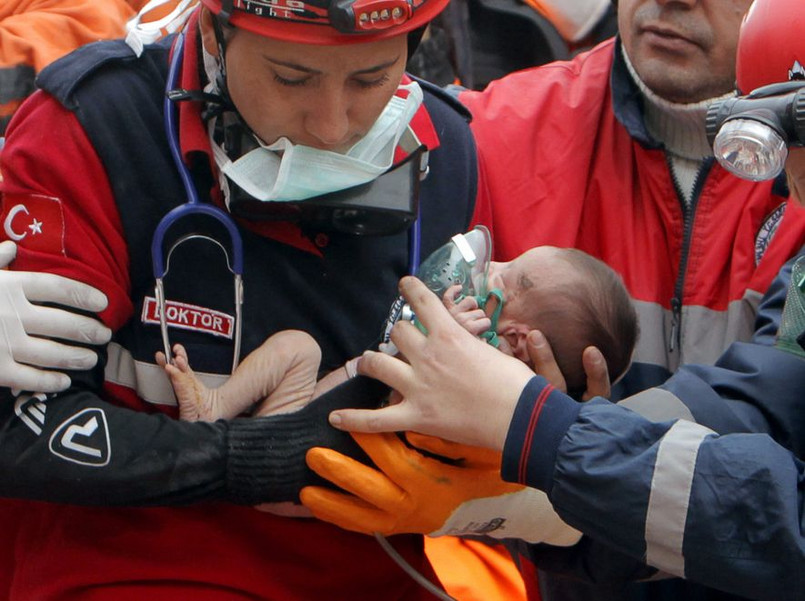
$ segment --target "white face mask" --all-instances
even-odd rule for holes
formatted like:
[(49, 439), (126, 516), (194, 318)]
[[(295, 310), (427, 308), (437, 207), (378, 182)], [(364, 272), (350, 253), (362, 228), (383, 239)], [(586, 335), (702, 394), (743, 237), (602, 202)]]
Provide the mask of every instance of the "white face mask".
[[(130, 46), (137, 56), (141, 55), (144, 49), (144, 45), (153, 43), (167, 35), (175, 32), (182, 28), (198, 4), (198, 0), (150, 0), (141, 8), (139, 13), (126, 23), (127, 35), (125, 39), (126, 44)], [(169, 3), (173, 4), (173, 9), (160, 19), (152, 19), (146, 16), (151, 12)]]
[(344, 154), (294, 144), (284, 136), (269, 146), (259, 141), (260, 147), (252, 150), (233, 162), (213, 139), (214, 123), (210, 123), (210, 137), (215, 160), (220, 170), (220, 182), (228, 203), (229, 195), (227, 177), (254, 198), (263, 201), (298, 201), (370, 182), (392, 166), (396, 148), (423, 100), (423, 93), (416, 81), (398, 88), (407, 91), (407, 97), (393, 96), (367, 134)]

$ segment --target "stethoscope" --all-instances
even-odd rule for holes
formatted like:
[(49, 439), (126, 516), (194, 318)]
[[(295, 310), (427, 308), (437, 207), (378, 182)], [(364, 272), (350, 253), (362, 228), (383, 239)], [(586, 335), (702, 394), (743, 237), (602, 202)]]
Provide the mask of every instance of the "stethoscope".
[[(226, 257), (228, 270), (233, 274), (235, 315), (233, 337), (234, 341), (232, 371), (238, 367), (242, 343), (242, 310), (244, 298), (243, 281), (243, 242), (236, 223), (230, 214), (211, 203), (201, 202), (188, 168), (182, 159), (179, 140), (176, 103), (171, 93), (177, 87), (179, 72), (184, 52), (184, 31), (176, 35), (167, 78), (164, 105), (164, 122), (172, 158), (180, 176), (188, 201), (174, 208), (161, 219), (154, 233), (151, 247), (156, 301), (158, 306), (161, 335), (166, 358), (172, 358), (170, 338), (168, 332), (167, 307), (163, 279), (168, 273), (172, 253), (181, 244), (192, 239), (202, 239), (210, 241), (221, 249)], [(167, 255), (163, 254), (163, 244), (167, 231), (181, 219), (195, 215), (206, 215), (222, 223), (229, 235), (232, 250), (231, 257), (225, 246), (207, 234), (193, 233), (183, 236), (169, 248)], [(408, 231), (408, 273), (415, 274), (421, 259), (421, 229), (420, 220), (417, 216)]]
[[(242, 310), (244, 295), (242, 276), (243, 272), (243, 243), (235, 221), (227, 212), (210, 203), (205, 203), (200, 200), (189, 170), (182, 159), (179, 141), (176, 104), (170, 97), (169, 92), (175, 89), (184, 50), (184, 33), (178, 33), (173, 50), (173, 55), (169, 67), (164, 104), (164, 121), (171, 154), (185, 189), (187, 202), (174, 208), (161, 219), (155, 231), (151, 245), (153, 271), (156, 283), (155, 292), (164, 351), (167, 359), (172, 357), (169, 335), (163, 279), (168, 272), (173, 251), (184, 242), (193, 239), (205, 239), (218, 246), (224, 253), (229, 271), (233, 274), (235, 315), (233, 336), (234, 342), (232, 372), (238, 367), (242, 342)], [(167, 231), (181, 219), (196, 215), (205, 215), (213, 218), (222, 224), (228, 232), (232, 251), (231, 256), (223, 244), (206, 234), (192, 233), (182, 237), (169, 248), (167, 256), (163, 255), (163, 244)]]

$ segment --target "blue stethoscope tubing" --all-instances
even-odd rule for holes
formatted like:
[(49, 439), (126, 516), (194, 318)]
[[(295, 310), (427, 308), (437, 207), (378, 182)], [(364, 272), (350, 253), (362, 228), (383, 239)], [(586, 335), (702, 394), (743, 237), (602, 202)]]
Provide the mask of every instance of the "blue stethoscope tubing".
[[(175, 88), (178, 81), (178, 74), (184, 50), (184, 33), (179, 33), (175, 41), (166, 84), (166, 94), (164, 102), (164, 122), (172, 158), (176, 166), (186, 193), (187, 202), (174, 208), (163, 217), (157, 226), (152, 241), (152, 266), (156, 283), (155, 294), (159, 310), (160, 326), (165, 355), (168, 359), (172, 357), (168, 329), (163, 279), (168, 272), (171, 252), (184, 241), (193, 238), (204, 238), (218, 245), (227, 257), (227, 263), (234, 280), (235, 316), (233, 337), (234, 341), (232, 372), (238, 367), (242, 342), (243, 270), (243, 244), (241, 236), (233, 219), (227, 212), (210, 203), (205, 203), (200, 200), (189, 170), (182, 159), (178, 133), (176, 104), (167, 94)], [(172, 246), (166, 258), (163, 254), (163, 243), (167, 232), (178, 220), (192, 215), (204, 215), (214, 218), (223, 225), (229, 234), (232, 252), (231, 261), (229, 254), (221, 243), (205, 235), (191, 234), (182, 238)]]
[[(184, 241), (193, 238), (204, 238), (218, 245), (225, 252), (229, 269), (233, 275), (234, 281), (235, 307), (234, 343), (232, 372), (236, 369), (239, 363), (242, 340), (243, 272), (243, 242), (235, 222), (229, 213), (212, 204), (200, 200), (189, 170), (182, 159), (178, 131), (176, 106), (169, 93), (176, 88), (179, 71), (184, 51), (184, 32), (180, 32), (176, 37), (169, 67), (164, 104), (164, 122), (171, 154), (186, 193), (187, 202), (174, 208), (161, 219), (155, 231), (151, 245), (153, 273), (156, 281), (155, 292), (159, 313), (161, 334), (166, 358), (171, 359), (171, 346), (169, 338), (163, 278), (168, 272), (171, 252)], [(214, 218), (222, 224), (229, 234), (232, 251), (231, 261), (225, 247), (219, 242), (206, 235), (190, 234), (177, 241), (168, 252), (167, 261), (163, 251), (163, 244), (167, 232), (178, 220), (191, 215), (204, 215)], [(418, 205), (417, 216), (408, 231), (408, 274), (415, 275), (421, 260), (421, 229)]]

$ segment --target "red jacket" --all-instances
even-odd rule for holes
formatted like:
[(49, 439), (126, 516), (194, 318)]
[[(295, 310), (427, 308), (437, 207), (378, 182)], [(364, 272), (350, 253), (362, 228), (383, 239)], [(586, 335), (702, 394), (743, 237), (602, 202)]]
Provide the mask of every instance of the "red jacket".
[[(314, 519), (294, 520), (258, 512), (247, 504), (231, 485), (238, 480), (248, 492), (257, 486), (245, 472), (269, 453), (250, 454), (254, 437), (247, 432), (242, 440), (233, 431), (268, 417), (194, 425), (165, 417), (176, 413), (153, 360), (159, 330), (147, 309), (154, 291), (149, 248), (157, 220), (184, 198), (177, 172), (167, 155), (161, 111), (167, 67), (168, 42), (148, 48), (139, 60), (121, 43), (112, 42), (83, 48), (44, 72), (43, 89), (25, 103), (13, 122), (2, 158), (8, 176), (3, 184), (2, 235), (18, 240), (19, 252), (14, 268), (48, 271), (92, 283), (106, 293), (111, 304), (101, 317), (116, 332), (104, 366), (90, 373), (74, 373), (72, 390), (33, 406), (34, 420), (17, 418), (7, 390), (0, 390), (3, 457), (15, 464), (4, 466), (0, 494), (54, 502), (16, 504), (0, 503), (0, 554), (14, 544), (13, 556), (0, 555), (0, 598), (7, 600), (221, 601), (246, 600), (420, 600), (433, 598), (369, 538)], [(406, 235), (356, 238), (333, 233), (304, 237), (293, 225), (265, 223), (240, 229), (245, 250), (243, 354), (279, 328), (303, 328), (319, 339), (327, 368), (361, 352), (377, 338), (407, 264)], [(468, 225), (475, 190), (459, 185), (462, 172), (474, 184), (471, 136), (464, 115), (434, 91), (429, 93), (414, 125), (430, 151), (431, 175), (421, 184), (422, 253), (429, 253)], [(169, 297), (210, 316), (232, 311), (232, 275), (202, 259), (208, 244), (182, 256)], [(231, 362), (232, 342), (211, 327), (198, 327), (194, 317), (193, 327), (171, 327), (171, 340), (193, 345), (201, 372), (223, 373)], [(210, 149), (197, 104), (185, 102), (180, 110), (181, 148), (203, 167)], [(416, 568), (433, 578), (419, 535), (393, 536), (392, 545)], [(184, 61), (182, 86), (199, 89), (195, 37), (190, 35)], [(309, 424), (275, 426), (264, 445), (273, 450)], [(260, 475), (281, 478), (285, 470), (257, 464)], [(200, 195), (208, 188), (201, 168), (193, 173)], [(32, 403), (21, 395), (18, 415), (25, 415)], [(73, 433), (81, 437), (80, 457), (74, 456)], [(92, 411), (93, 427), (87, 427), (85, 408)], [(141, 503), (181, 506), (142, 508)]]
[(133, 9), (140, 0), (108, 0), (100, 3), (93, 0), (4, 0), (0, 5), (0, 76), (3, 82), (3, 88), (0, 92), (0, 134), (2, 134), (9, 119), (20, 104), (34, 89), (34, 76), (48, 64), (84, 44), (99, 40), (121, 37), (125, 32), (124, 23), (134, 15)]
[[(805, 210), (787, 203), (785, 187), (736, 179), (712, 160), (701, 174), (688, 217), (677, 193), (663, 148), (646, 134), (632, 84), (620, 60), (613, 65), (615, 42), (608, 41), (570, 62), (560, 62), (514, 74), (490, 85), (484, 92), (464, 92), (459, 99), (471, 109), (479, 157), (479, 196), (474, 220), (491, 226), (498, 260), (509, 260), (535, 245), (574, 246), (606, 261), (621, 274), (637, 306), (642, 331), (635, 355), (636, 364), (624, 392), (636, 392), (657, 384), (683, 363), (712, 363), (732, 341), (749, 339), (758, 301), (785, 260), (797, 252), (805, 240)], [(675, 319), (679, 329), (678, 337), (673, 332)]]

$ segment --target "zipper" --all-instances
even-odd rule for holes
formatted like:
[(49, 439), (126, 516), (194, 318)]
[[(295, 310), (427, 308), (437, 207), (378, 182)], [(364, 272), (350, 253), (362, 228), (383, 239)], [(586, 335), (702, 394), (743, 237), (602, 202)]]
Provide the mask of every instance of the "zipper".
[(683, 236), (678, 273), (674, 288), (674, 294), (670, 302), (672, 312), (671, 325), (671, 331), (668, 352), (673, 353), (678, 347), (681, 352), (681, 315), (683, 303), (683, 295), (686, 272), (697, 206), (701, 193), (714, 161), (713, 157), (705, 158), (697, 174), (692, 192), (690, 204), (686, 203), (673, 167), (671, 159), (666, 152), (666, 160), (672, 180), (683, 214)]

